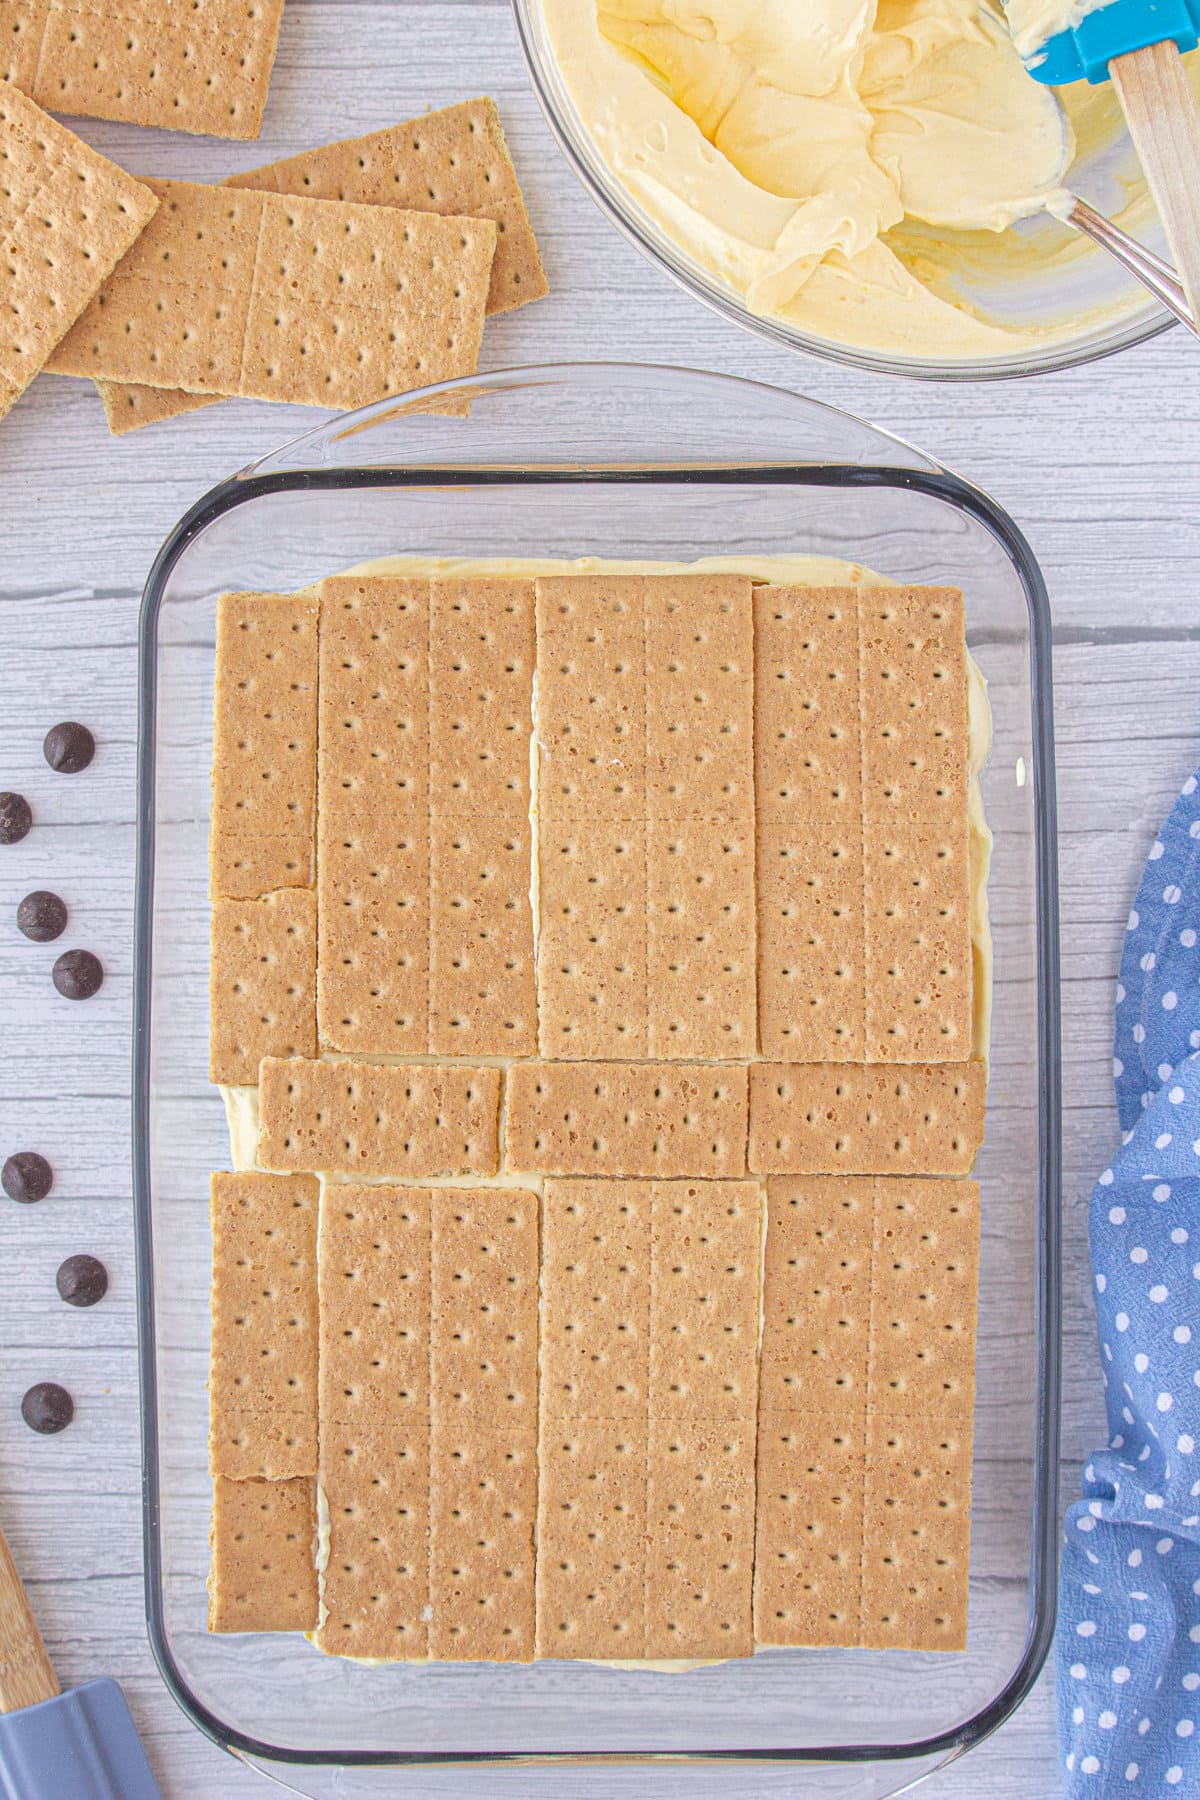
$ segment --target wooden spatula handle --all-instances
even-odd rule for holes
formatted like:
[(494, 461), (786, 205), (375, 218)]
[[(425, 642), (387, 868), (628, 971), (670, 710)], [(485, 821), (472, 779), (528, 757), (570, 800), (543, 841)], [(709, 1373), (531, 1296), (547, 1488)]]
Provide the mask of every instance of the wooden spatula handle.
[(0, 1712), (8, 1713), (57, 1696), (61, 1689), (46, 1651), (6, 1541), (0, 1531)]
[(1197, 303), (1200, 298), (1200, 114), (1177, 46), (1168, 39), (1113, 59), (1108, 66), (1137, 152), (1168, 237), (1173, 258), (1194, 315), (1200, 318)]

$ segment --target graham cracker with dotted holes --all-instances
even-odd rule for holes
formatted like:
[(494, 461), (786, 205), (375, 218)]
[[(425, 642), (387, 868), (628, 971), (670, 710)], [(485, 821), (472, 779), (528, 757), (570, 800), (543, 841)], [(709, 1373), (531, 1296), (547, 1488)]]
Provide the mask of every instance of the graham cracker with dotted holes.
[(344, 1185), (325, 1189), (321, 1230), (321, 1479), (330, 1507), (330, 1554), (323, 1587), (326, 1614), (317, 1641), (334, 1654), (465, 1660), (527, 1661), (532, 1655), (538, 1309), (538, 1201), (518, 1190), (415, 1190)]
[(399, 1170), (415, 1178), (461, 1174), (494, 1175), (499, 1163), (498, 1129), (501, 1071), (495, 1067), (383, 1065), (342, 1060), (277, 1059), (264, 1057), (259, 1072), (260, 1139), (257, 1158), (261, 1167), (282, 1171), (315, 1169), (351, 1175), (394, 1176)]
[(313, 1058), (316, 1053), (316, 895), (308, 888), (279, 889), (258, 899), (215, 899), (212, 904), (210, 970), (210, 1082), (256, 1085), (259, 1065), (264, 1056)]
[(540, 937), (538, 967), (539, 1045), (547, 1058), (733, 1059), (754, 1053), (755, 1029), (751, 584), (742, 576), (598, 576), (542, 577), (537, 581)]
[(552, 1175), (582, 1174), (633, 1177), (727, 1177), (745, 1174), (747, 1130), (747, 1068), (685, 1064), (529, 1063), (512, 1064), (507, 1075), (506, 1164), (511, 1170)]
[(23, 0), (0, 0), (4, 78), (53, 111), (234, 139), (253, 139), (259, 136), (283, 10), (283, 0), (188, 0), (186, 7), (163, 0)]
[(537, 1648), (539, 1656), (665, 1658), (745, 1656), (752, 1652), (753, 1457), (762, 1213), (759, 1186), (746, 1182), (628, 1182), (547, 1181), (543, 1200), (541, 1465), (538, 1536)]
[(311, 887), (314, 876), (314, 824), (316, 793), (318, 602), (313, 595), (223, 593), (217, 603), (210, 843), (210, 891), (214, 897), (256, 898), (278, 888)]
[[(498, 232), (486, 310), (492, 316), (543, 297), (549, 289), (529, 217), (494, 101), (481, 96), (386, 129), (302, 153), (229, 178), (227, 186), (494, 220)], [(110, 430), (116, 435), (215, 403), (213, 399), (166, 388), (98, 382)]]
[(316, 1626), (318, 1614), (318, 1584), (315, 1558), (317, 1529), (315, 1480), (308, 1478), (234, 1480), (221, 1476), (215, 1478), (211, 1527), (208, 1624), (209, 1632), (312, 1631)]
[(758, 1430), (755, 1631), (761, 1644), (960, 1649), (966, 1641), (976, 1300), (979, 1263), (979, 1194), (973, 1181), (815, 1178), (769, 1181)]
[(750, 1066), (749, 1168), (759, 1173), (807, 1173), (967, 1175), (984, 1139), (987, 1067), (980, 1062), (864, 1066), (837, 1062), (820, 1064), (757, 1063)]
[(86, 308), (157, 210), (157, 195), (82, 142), (13, 86), (0, 86), (0, 230), (8, 279), (3, 327), (0, 331), (0, 417), (6, 414)]
[(962, 596), (955, 588), (759, 588), (755, 594), (755, 725), (759, 932), (759, 1042), (762, 1055), (795, 1063), (964, 1061), (972, 1045), (972, 973), (967, 812), (966, 655)]
[(212, 1327), (209, 1384), (211, 1469), (214, 1476), (284, 1478), (316, 1474), (317, 1372), (316, 1238), (319, 1183), (314, 1176), (216, 1173), (211, 1182), (211, 1219), (213, 1244)]
[(497, 230), (493, 222), (158, 180), (147, 183), (161, 202), (154, 219), (47, 361), (54, 373), (344, 409), (475, 371)]

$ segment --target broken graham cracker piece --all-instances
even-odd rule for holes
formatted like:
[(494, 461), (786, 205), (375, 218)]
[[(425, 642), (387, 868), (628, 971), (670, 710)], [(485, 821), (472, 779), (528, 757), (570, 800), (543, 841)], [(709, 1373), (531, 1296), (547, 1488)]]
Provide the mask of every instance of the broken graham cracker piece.
[[(481, 96), (395, 126), (285, 158), (230, 178), (224, 185), (427, 212), (493, 220), (498, 232), (486, 306), (489, 316), (543, 297), (548, 287), (533, 231), (494, 102)], [(110, 430), (118, 434), (213, 403), (210, 396), (189, 396), (176, 389), (99, 382)]]
[(537, 581), (539, 808), (539, 1036), (542, 1056), (599, 1059), (618, 1056), (734, 1058), (751, 1054), (755, 1035), (750, 582), (738, 576), (593, 576), (542, 577)]
[(257, 1085), (259, 1063), (264, 1055), (316, 1057), (316, 895), (310, 888), (280, 889), (254, 900), (216, 898), (212, 906), (210, 972), (210, 1082)]
[(749, 1182), (550, 1180), (543, 1195), (541, 1463), (538, 1578), (538, 1652), (542, 1655), (676, 1658), (750, 1655), (754, 1497), (753, 1473), (761, 1203), (757, 1185)]
[(501, 1071), (495, 1067), (381, 1065), (343, 1060), (328, 1061), (264, 1058), (259, 1070), (260, 1141), (259, 1166), (279, 1170), (310, 1169), (354, 1175), (407, 1175), (414, 1178), (460, 1174), (495, 1175), (499, 1164), (498, 1129)]
[(759, 1042), (763, 1055), (799, 1062), (895, 1062), (962, 1061), (972, 1043), (972, 987), (967, 809), (968, 757), (967, 672), (962, 595), (954, 589), (760, 587), (755, 594), (755, 741), (759, 923), (758, 950)]
[(330, 408), (348, 408), (474, 371), (477, 362), (496, 228), (490, 220), (444, 219), (430, 214), (157, 180), (149, 185), (162, 202), (154, 220), (57, 348), (47, 365), (56, 373), (146, 384), (157, 382), (199, 393), (292, 401)]
[(315, 1480), (306, 1476), (279, 1480), (248, 1479), (236, 1480), (218, 1475), (214, 1480), (209, 1587), (208, 1628), (210, 1632), (314, 1631), (318, 1617), (318, 1579), (315, 1561), (317, 1531)]
[(7, 413), (93, 299), (158, 209), (157, 195), (89, 147), (12, 85), (0, 82), (0, 237), (8, 278), (4, 326), (0, 334), (0, 417)]
[(316, 789), (318, 633), (319, 601), (311, 594), (230, 593), (221, 595), (217, 603), (210, 845), (210, 890), (214, 897), (256, 898), (276, 889), (311, 887), (313, 880), (313, 844)]
[(108, 0), (102, 9), (73, 0), (16, 0), (11, 34), (6, 34), (4, 75), (41, 104), (59, 112), (234, 139), (253, 139), (259, 136), (283, 9), (283, 0), (190, 0), (186, 8), (161, 0)]
[(747, 1094), (746, 1067), (677, 1064), (563, 1063), (516, 1063), (507, 1070), (506, 1166), (517, 1172), (636, 1177), (731, 1177), (745, 1174)]
[(214, 1476), (284, 1478), (314, 1475), (317, 1467), (317, 1326), (316, 1255), (319, 1184), (314, 1176), (215, 1173), (210, 1187), (213, 1248), (212, 1327), (209, 1385), (211, 1470)]
[(987, 1065), (974, 1061), (963, 1063), (883, 1065), (752, 1063), (749, 1072), (749, 1168), (761, 1174), (806, 1173), (965, 1175), (972, 1167), (984, 1138)]
[(321, 1227), (321, 1479), (330, 1510), (330, 1555), (323, 1588), (327, 1613), (317, 1641), (333, 1654), (448, 1660), (529, 1660), (533, 1641), (533, 1529), (536, 1501), (536, 1441), (538, 1226), (536, 1196), (514, 1190), (423, 1190), (331, 1184), (324, 1191)]

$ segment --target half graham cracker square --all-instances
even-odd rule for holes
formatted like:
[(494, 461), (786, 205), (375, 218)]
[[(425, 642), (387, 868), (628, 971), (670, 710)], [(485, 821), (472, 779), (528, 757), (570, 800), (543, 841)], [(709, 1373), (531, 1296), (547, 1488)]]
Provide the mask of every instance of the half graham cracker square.
[(219, 1475), (214, 1480), (209, 1587), (208, 1630), (214, 1632), (312, 1631), (316, 1627), (318, 1612), (316, 1482), (310, 1477), (235, 1480)]

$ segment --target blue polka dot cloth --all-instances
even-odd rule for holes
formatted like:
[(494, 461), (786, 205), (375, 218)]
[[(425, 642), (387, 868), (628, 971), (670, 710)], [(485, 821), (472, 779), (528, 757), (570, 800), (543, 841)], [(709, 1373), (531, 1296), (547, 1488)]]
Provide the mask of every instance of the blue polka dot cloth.
[(1188, 780), (1149, 858), (1128, 926), (1117, 991), (1114, 1071), (1122, 1146), (1095, 1186), (1090, 1205), (1090, 1238), (1110, 1441), (1083, 1470), (1082, 1497), (1067, 1513), (1056, 1645), (1059, 1733), (1067, 1796), (1200, 1794), (1200, 773)]

